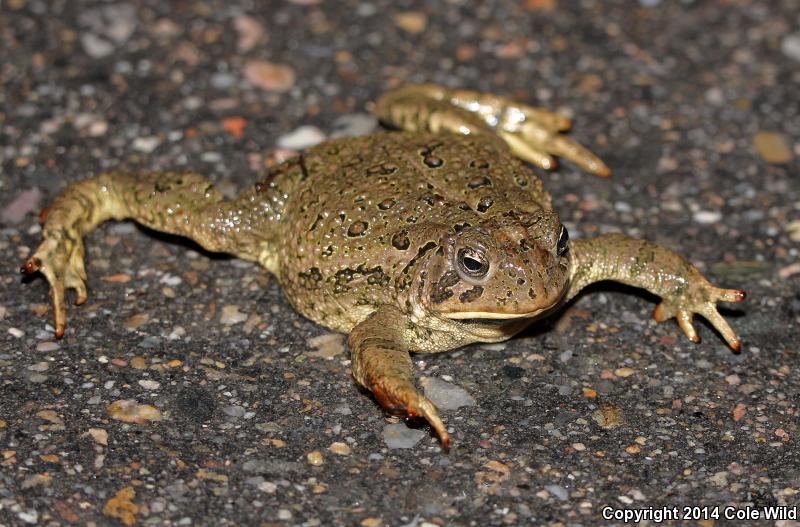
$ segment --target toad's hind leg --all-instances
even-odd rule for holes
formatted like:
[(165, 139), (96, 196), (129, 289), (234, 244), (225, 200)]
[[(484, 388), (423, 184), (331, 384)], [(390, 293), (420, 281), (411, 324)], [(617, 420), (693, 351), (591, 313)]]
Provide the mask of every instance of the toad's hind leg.
[(375, 104), (375, 113), (386, 123), (410, 131), (425, 130), (435, 132), (445, 131), (464, 134), (478, 134), (502, 139), (518, 157), (546, 169), (552, 169), (558, 166), (553, 156), (559, 156), (570, 160), (593, 174), (606, 177), (611, 174), (610, 169), (596, 156), (583, 146), (561, 134), (571, 126), (569, 119), (542, 109), (519, 103), (507, 98), (475, 91), (450, 89), (435, 85), (406, 85), (384, 94)]
[[(225, 200), (206, 177), (193, 173), (151, 173), (137, 174), (110, 172), (82, 181), (71, 186), (42, 213), (43, 227), (43, 241), (21, 270), (27, 274), (40, 270), (49, 282), (57, 338), (63, 336), (66, 324), (65, 288), (73, 288), (77, 291), (76, 304), (84, 303), (87, 298), (83, 236), (104, 221), (111, 219), (132, 219), (152, 229), (191, 238), (210, 251), (230, 253), (245, 259), (259, 261), (269, 267), (269, 242), (259, 236), (272, 230), (262, 225), (271, 216), (253, 203), (259, 186), (235, 202)], [(257, 203), (270, 203), (265, 198)]]

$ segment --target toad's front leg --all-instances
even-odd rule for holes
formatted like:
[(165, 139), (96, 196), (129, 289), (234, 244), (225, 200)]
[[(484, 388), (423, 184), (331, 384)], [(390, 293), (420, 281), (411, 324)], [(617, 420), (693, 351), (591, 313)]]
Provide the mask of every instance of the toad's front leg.
[(673, 251), (644, 240), (635, 239), (619, 234), (610, 234), (587, 240), (577, 240), (570, 242), (571, 278), (567, 299), (572, 297), (585, 286), (591, 283), (604, 280), (611, 280), (646, 289), (662, 298), (654, 313), (654, 318), (660, 322), (676, 316), (680, 328), (694, 343), (700, 340), (692, 323), (694, 314), (700, 314), (712, 324), (734, 350), (738, 352), (742, 346), (738, 336), (717, 310), (716, 302), (739, 302), (745, 299), (745, 291), (719, 288), (714, 286), (690, 263)]
[(446, 335), (438, 334), (443, 339), (437, 339), (437, 334), (415, 326), (399, 309), (389, 306), (383, 306), (365, 320), (353, 328), (349, 336), (349, 344), (351, 349), (353, 375), (357, 382), (371, 391), (381, 405), (391, 412), (402, 414), (410, 418), (421, 417), (429, 422), (445, 447), (449, 445), (449, 435), (433, 403), (418, 391), (414, 383), (410, 351), (434, 352), (457, 347), (457, 343), (450, 342)]
[(65, 289), (70, 288), (77, 290), (76, 305), (85, 302), (87, 297), (83, 236), (105, 220), (130, 218), (152, 229), (189, 237), (210, 251), (227, 252), (250, 260), (264, 260), (264, 232), (271, 230), (262, 224), (269, 215), (253, 203), (270, 203), (267, 199), (254, 199), (260, 195), (258, 185), (238, 201), (226, 201), (206, 177), (195, 173), (141, 173), (108, 172), (71, 185), (41, 215), (43, 241), (20, 270), (27, 275), (41, 270), (50, 284), (56, 337), (62, 337), (66, 326)]

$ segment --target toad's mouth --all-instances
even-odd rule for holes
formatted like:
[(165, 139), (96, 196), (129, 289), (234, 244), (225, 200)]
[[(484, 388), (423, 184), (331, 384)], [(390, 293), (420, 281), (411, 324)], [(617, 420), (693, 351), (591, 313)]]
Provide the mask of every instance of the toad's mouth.
[(498, 326), (503, 325), (515, 319), (528, 318), (533, 318), (542, 313), (545, 309), (540, 309), (527, 313), (510, 313), (488, 312), (460, 312), (448, 313), (444, 315), (446, 318), (458, 320), (465, 323), (496, 325)]

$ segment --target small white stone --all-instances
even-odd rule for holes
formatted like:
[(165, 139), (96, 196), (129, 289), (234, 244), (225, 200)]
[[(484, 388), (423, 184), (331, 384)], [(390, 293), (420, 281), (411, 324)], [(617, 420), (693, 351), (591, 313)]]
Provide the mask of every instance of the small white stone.
[(51, 341), (46, 341), (37, 343), (36, 350), (40, 352), (52, 352), (56, 351), (61, 348), (58, 343)]
[(222, 308), (222, 314), (220, 320), (221, 323), (225, 325), (231, 325), (243, 322), (247, 320), (248, 315), (240, 312), (238, 305), (227, 305)]
[(114, 50), (114, 46), (109, 41), (98, 36), (92, 33), (86, 33), (81, 36), (81, 43), (85, 52), (92, 58), (102, 58), (111, 54)]
[(391, 449), (408, 449), (412, 448), (426, 435), (423, 431), (410, 428), (403, 423), (394, 423), (386, 426), (382, 432), (382, 437), (386, 445)]
[(725, 98), (724, 93), (721, 88), (716, 86), (711, 88), (705, 92), (705, 100), (710, 104), (715, 106), (719, 106), (725, 103)]
[(426, 396), (440, 409), (445, 410), (454, 410), (462, 406), (473, 406), (477, 403), (463, 388), (440, 379), (432, 377), (427, 377), (420, 380)]
[(32, 371), (41, 372), (47, 371), (49, 368), (49, 363), (45, 361), (44, 361), (33, 364), (27, 367), (27, 369)]
[(712, 224), (720, 221), (722, 217), (722, 213), (713, 211), (699, 210), (694, 213), (693, 216), (694, 221), (701, 224)]
[(324, 133), (316, 127), (308, 125), (304, 125), (281, 137), (277, 140), (276, 144), (279, 148), (293, 150), (300, 150), (311, 147), (324, 141), (326, 137)]
[(134, 140), (132, 145), (133, 149), (134, 149), (143, 153), (150, 153), (158, 147), (160, 143), (160, 139), (155, 136), (151, 136), (147, 137), (139, 137)]
[(34, 524), (38, 523), (38, 512), (35, 510), (28, 511), (18, 512), (18, 518), (24, 522), (30, 524)]
[(569, 494), (566, 488), (558, 485), (550, 484), (552, 485), (546, 485), (545, 488), (546, 490), (559, 499), (563, 501), (567, 500), (569, 498)]
[(8, 329), (8, 333), (15, 337), (16, 338), (20, 338), (24, 336), (25, 332), (15, 327), (12, 327)]
[(258, 488), (259, 490), (268, 494), (274, 494), (277, 490), (277, 484), (273, 482), (269, 481), (265, 481), (258, 484)]
[(156, 390), (160, 388), (160, 383), (156, 381), (144, 379), (138, 381), (138, 384), (144, 388), (148, 390)]
[(331, 138), (344, 137), (354, 137), (366, 135), (371, 133), (378, 127), (378, 121), (376, 117), (370, 114), (364, 113), (356, 113), (339, 116), (333, 123), (333, 131), (331, 134)]
[(800, 61), (800, 33), (794, 33), (785, 37), (784, 37), (781, 43), (781, 51), (787, 56), (795, 60)]
[(179, 276), (168, 274), (164, 274), (159, 281), (160, 283), (165, 284), (171, 286), (176, 286), (182, 283), (182, 278)]

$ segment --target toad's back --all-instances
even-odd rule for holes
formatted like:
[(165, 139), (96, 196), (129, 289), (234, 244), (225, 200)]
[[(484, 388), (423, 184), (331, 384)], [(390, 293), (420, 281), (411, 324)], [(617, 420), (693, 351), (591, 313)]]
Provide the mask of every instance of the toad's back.
[[(475, 224), (488, 217), (551, 208), (550, 197), (543, 189), (541, 181), (502, 145), (481, 137), (450, 134), (386, 133), (329, 141), (305, 152), (298, 169), (294, 171), (281, 222), (278, 258), (278, 275), (288, 297), (299, 311), (310, 318), (338, 330), (347, 331), (381, 305), (395, 301), (404, 291), (403, 273), (419, 252), (443, 226), (454, 229), (466, 223)], [(277, 178), (274, 185), (286, 188), (286, 174)]]

